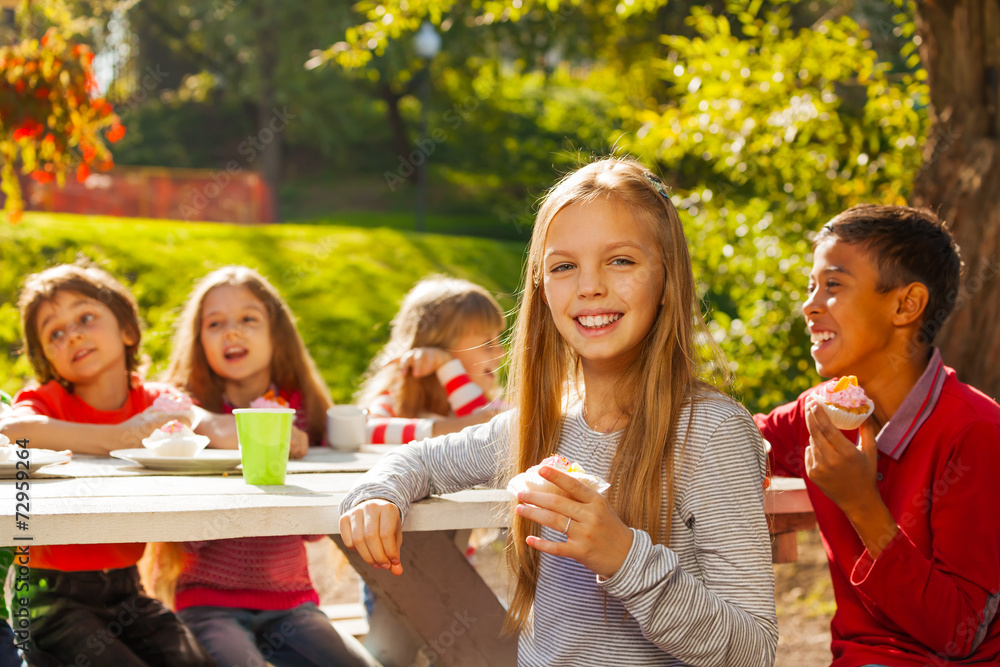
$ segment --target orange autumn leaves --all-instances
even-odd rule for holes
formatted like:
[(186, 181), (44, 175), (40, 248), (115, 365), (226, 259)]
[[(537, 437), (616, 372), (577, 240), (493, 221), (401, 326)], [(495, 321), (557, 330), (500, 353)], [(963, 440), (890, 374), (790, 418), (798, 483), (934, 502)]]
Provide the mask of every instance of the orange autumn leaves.
[(24, 208), (15, 166), (39, 183), (64, 182), (66, 172), (74, 172), (77, 179), (83, 183), (93, 170), (106, 171), (113, 167), (113, 160), (104, 140), (112, 144), (124, 137), (125, 129), (110, 103), (97, 95), (97, 85), (92, 68), (94, 53), (85, 45), (71, 43), (52, 27), (40, 40), (26, 39), (15, 45), (0, 48), (0, 187), (6, 196), (4, 208), (10, 221), (17, 222)]

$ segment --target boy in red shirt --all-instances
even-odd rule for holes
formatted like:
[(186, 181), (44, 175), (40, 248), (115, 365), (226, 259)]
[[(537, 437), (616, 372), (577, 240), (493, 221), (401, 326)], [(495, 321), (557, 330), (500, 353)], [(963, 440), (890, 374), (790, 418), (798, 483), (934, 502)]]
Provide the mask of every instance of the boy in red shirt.
[(770, 444), (772, 474), (804, 478), (828, 555), (837, 608), (831, 626), (833, 667), (914, 667), (1000, 663), (1000, 623), (996, 622), (1000, 585), (1000, 408), (996, 402), (960, 381), (931, 344), (958, 298), (961, 261), (949, 232), (931, 211), (894, 206), (857, 206), (833, 218), (816, 236), (808, 299), (802, 307), (813, 342), (811, 352), (821, 376), (833, 378), (854, 374), (876, 408), (857, 432), (842, 433), (832, 425), (815, 394), (822, 384), (756, 421)]
[[(144, 412), (168, 386), (142, 382), (136, 374), (140, 333), (136, 302), (126, 288), (101, 269), (64, 264), (28, 277), (19, 300), (24, 341), (40, 387), (19, 392), (12, 411), (0, 422), (0, 430), (12, 440), (29, 439), (29, 446), (67, 448), (80, 453), (100, 454), (135, 443), (168, 420), (192, 416), (183, 412)], [(106, 664), (121, 667), (215, 665), (187, 628), (160, 602), (143, 594), (136, 565), (144, 550), (145, 544), (92, 544), (30, 547), (29, 591), (15, 598), (15, 607), (27, 605), (30, 617), (27, 660), (37, 667), (67, 664)]]

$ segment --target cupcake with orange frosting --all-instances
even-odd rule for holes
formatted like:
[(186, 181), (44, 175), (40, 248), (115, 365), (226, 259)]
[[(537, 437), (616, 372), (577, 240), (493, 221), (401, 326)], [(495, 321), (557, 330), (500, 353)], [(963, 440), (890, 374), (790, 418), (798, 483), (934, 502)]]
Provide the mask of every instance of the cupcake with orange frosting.
[(581, 466), (560, 455), (553, 455), (543, 460), (537, 465), (531, 467), (526, 471), (512, 478), (508, 484), (507, 490), (516, 497), (519, 492), (524, 491), (542, 492), (566, 496), (567, 494), (559, 487), (542, 477), (539, 472), (542, 466), (547, 466), (568, 474), (593, 489), (603, 494), (610, 486), (606, 481), (594, 475), (586, 473)]
[(283, 409), (288, 408), (288, 403), (283, 397), (276, 395), (273, 390), (268, 390), (264, 395), (253, 400), (250, 404), (249, 408), (260, 409)]
[(874, 404), (867, 396), (864, 391), (858, 384), (856, 376), (844, 376), (834, 384), (825, 384), (817, 393), (822, 405), (835, 427), (841, 430), (852, 430), (858, 428), (872, 413), (874, 409)]

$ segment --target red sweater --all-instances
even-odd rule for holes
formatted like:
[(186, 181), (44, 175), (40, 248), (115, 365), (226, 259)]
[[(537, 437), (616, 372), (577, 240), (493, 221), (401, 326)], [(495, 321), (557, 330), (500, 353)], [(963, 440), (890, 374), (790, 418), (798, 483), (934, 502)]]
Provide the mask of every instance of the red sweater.
[[(958, 380), (953, 370), (942, 365), (937, 351), (920, 381), (879, 435), (878, 488), (900, 531), (874, 562), (844, 513), (806, 477), (806, 484), (828, 556), (837, 609), (831, 624), (833, 667), (855, 667), (871, 663), (895, 667), (935, 667), (939, 665), (1000, 664), (1000, 622), (995, 621), (1000, 590), (1000, 408), (993, 400)], [(754, 418), (771, 447), (770, 463), (774, 475), (804, 477), (803, 453), (809, 438), (805, 420), (805, 398), (819, 387), (804, 392), (796, 401)]]
[[(310, 601), (319, 604), (319, 597), (311, 582), (304, 541), (320, 540), (322, 535), (310, 536), (290, 535), (240, 538), (183, 543), (188, 555), (183, 571), (178, 579), (175, 603), (178, 610), (193, 606), (214, 606), (263, 610), (286, 610)], [(277, 393), (288, 402), (289, 407), (296, 410), (295, 426), (308, 430), (308, 421), (299, 392), (282, 390)], [(224, 403), (223, 413), (232, 413), (232, 406)]]
[[(169, 385), (158, 383), (144, 383), (137, 376), (133, 376), (131, 389), (124, 405), (120, 409), (109, 411), (97, 410), (66, 390), (53, 380), (35, 389), (23, 390), (17, 394), (14, 404), (14, 414), (35, 414), (70, 422), (96, 424), (119, 424), (150, 407), (160, 394), (173, 392)], [(141, 558), (145, 548), (145, 543), (123, 543), (119, 544), (104, 544), (35, 546), (30, 548), (31, 567), (69, 571), (83, 571), (130, 567)]]

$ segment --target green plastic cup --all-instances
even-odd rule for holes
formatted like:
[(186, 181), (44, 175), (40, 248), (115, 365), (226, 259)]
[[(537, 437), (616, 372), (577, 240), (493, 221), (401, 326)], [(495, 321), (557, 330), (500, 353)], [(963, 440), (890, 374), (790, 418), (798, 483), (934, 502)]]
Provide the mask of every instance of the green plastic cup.
[(259, 485), (284, 485), (289, 451), (292, 424), (295, 413), (295, 409), (269, 408), (247, 408), (232, 410), (236, 420), (238, 440), (241, 455), (244, 481), (248, 484)]

